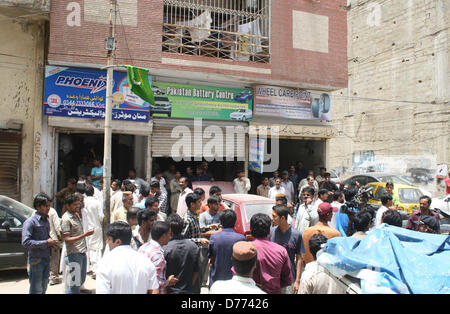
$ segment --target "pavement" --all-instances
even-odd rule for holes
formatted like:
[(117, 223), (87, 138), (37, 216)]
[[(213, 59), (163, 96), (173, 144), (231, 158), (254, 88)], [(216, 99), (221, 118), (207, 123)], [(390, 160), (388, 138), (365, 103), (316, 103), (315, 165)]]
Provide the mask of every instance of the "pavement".
[[(4, 271), (0, 271), (0, 294), (29, 294), (29, 283), (28, 276), (26, 270), (8, 270)], [(51, 286), (49, 284), (46, 293), (49, 294), (63, 294), (63, 287), (62, 283)], [(95, 290), (96, 284), (95, 280), (91, 278), (91, 276), (87, 275), (84, 287), (89, 290), (95, 295)], [(202, 288), (201, 294), (208, 294), (209, 288)]]
[[(8, 270), (4, 271), (0, 271), (0, 294), (29, 294), (29, 282), (27, 272), (26, 270)], [(49, 284), (46, 293), (49, 294), (63, 294), (63, 287), (62, 283), (51, 286)], [(95, 293), (96, 281), (92, 279), (91, 276), (87, 275), (84, 287), (94, 293)]]

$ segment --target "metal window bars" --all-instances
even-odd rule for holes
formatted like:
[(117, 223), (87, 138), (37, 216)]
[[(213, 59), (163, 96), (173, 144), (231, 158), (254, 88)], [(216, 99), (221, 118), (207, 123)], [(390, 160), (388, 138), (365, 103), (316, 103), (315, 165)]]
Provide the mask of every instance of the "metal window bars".
[(166, 52), (195, 55), (219, 58), (266, 63), (270, 63), (270, 0), (164, 0), (164, 13), (162, 50)]

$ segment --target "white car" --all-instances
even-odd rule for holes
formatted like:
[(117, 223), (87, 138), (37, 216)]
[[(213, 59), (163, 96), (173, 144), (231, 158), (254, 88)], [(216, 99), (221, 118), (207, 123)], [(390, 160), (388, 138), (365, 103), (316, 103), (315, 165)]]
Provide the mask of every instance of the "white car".
[(450, 194), (446, 196), (441, 198), (433, 198), (432, 200), (431, 207), (432, 209), (436, 208), (449, 215), (450, 215)]
[(330, 173), (330, 180), (338, 186), (338, 188), (340, 188), (341, 182), (341, 180), (339, 176), (335, 170), (331, 170), (327, 171)]
[(440, 218), (440, 225), (441, 233), (444, 234), (450, 234), (450, 195), (440, 198), (433, 198), (432, 201), (431, 205), (431, 209), (435, 209), (439, 214)]
[(246, 121), (250, 121), (252, 118), (252, 111), (248, 109), (241, 109), (239, 110), (234, 112), (230, 114), (230, 119), (233, 120)]

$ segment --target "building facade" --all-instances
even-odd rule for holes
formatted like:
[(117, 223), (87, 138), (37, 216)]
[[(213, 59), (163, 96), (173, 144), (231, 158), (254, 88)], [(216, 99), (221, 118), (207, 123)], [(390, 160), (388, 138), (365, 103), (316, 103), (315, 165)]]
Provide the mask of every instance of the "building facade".
[(427, 168), (435, 174), (437, 165), (442, 164), (450, 165), (450, 117), (450, 95), (449, 38), (450, 7), (448, 1), (442, 0), (410, 1), (353, 1), (348, 1), (348, 64), (349, 78), (348, 87), (333, 93), (334, 104), (332, 108), (333, 122), (336, 128), (337, 136), (330, 141), (330, 151), (328, 165), (334, 167), (358, 168), (366, 161), (378, 166), (378, 160), (382, 163), (397, 163), (400, 171), (407, 171), (411, 168)]
[(41, 171), (45, 162), (45, 153), (42, 148), (45, 140), (42, 136), (43, 123), (42, 106), (43, 75), (45, 64), (45, 50), (47, 42), (50, 1), (0, 1), (0, 38), (2, 38), (2, 45), (0, 49), (0, 109), (2, 113), (0, 121), (0, 194), (8, 196), (32, 206), (33, 195), (41, 191)]
[[(312, 168), (325, 165), (328, 141), (334, 134), (329, 115), (331, 92), (347, 87), (347, 30), (345, 1), (337, 0), (322, 2), (307, 0), (286, 1), (254, 0), (229, 1), (193, 0), (118, 0), (116, 12), (113, 19), (116, 23), (116, 41), (115, 64), (130, 64), (148, 69), (159, 108), (171, 106), (171, 114), (154, 114), (145, 122), (113, 120), (113, 176), (114, 172), (114, 155), (126, 165), (134, 166), (140, 176), (148, 179), (156, 168), (164, 169), (178, 158), (187, 157), (179, 163), (181, 168), (191, 164), (185, 160), (197, 157), (196, 162), (214, 157), (221, 162), (210, 164), (216, 169), (221, 180), (230, 181), (238, 168), (247, 168), (249, 138), (260, 128), (278, 128), (277, 137), (281, 138), (281, 149), (289, 149), (294, 145), (297, 149), (290, 151), (290, 157), (280, 163), (280, 168), (286, 168), (298, 159), (308, 158), (307, 166)], [(106, 63), (105, 38), (109, 35), (109, 0), (54, 1), (51, 8), (50, 35), (47, 65), (53, 71), (48, 76), (65, 71), (102, 70)], [(54, 114), (58, 109), (43, 112), (52, 148), (48, 158), (61, 165), (62, 156), (74, 156), (71, 152), (83, 147), (100, 148), (104, 121)], [(230, 127), (239, 131), (235, 141), (222, 141), (222, 147), (208, 154), (205, 149), (209, 132), (213, 130), (223, 138)], [(192, 135), (189, 141), (173, 137), (174, 128), (182, 126)], [(174, 155), (173, 147), (181, 142), (190, 144), (191, 150)], [(298, 101), (307, 115), (291, 115), (289, 111)], [(57, 169), (49, 175), (61, 183), (67, 175), (59, 177)], [(43, 98), (45, 106), (54, 101), (58, 108), (58, 97)], [(195, 120), (197, 116), (203, 117), (202, 126), (196, 129)], [(255, 95), (259, 89), (270, 93), (260, 95), (261, 103)], [(202, 114), (184, 107), (203, 108)], [(50, 190), (60, 189), (61, 184), (51, 186), (47, 183)], [(65, 163), (76, 169), (73, 161), (65, 159)], [(196, 146), (198, 138), (203, 139), (203, 146)], [(184, 97), (183, 104), (175, 97)]]

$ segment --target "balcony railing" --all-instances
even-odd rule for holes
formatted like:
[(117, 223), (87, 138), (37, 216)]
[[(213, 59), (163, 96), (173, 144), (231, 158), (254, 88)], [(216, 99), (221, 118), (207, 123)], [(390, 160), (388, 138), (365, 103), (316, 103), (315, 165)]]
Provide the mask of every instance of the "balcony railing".
[(163, 49), (166, 52), (205, 56), (209, 57), (266, 63), (270, 62), (270, 0), (164, 0)]

